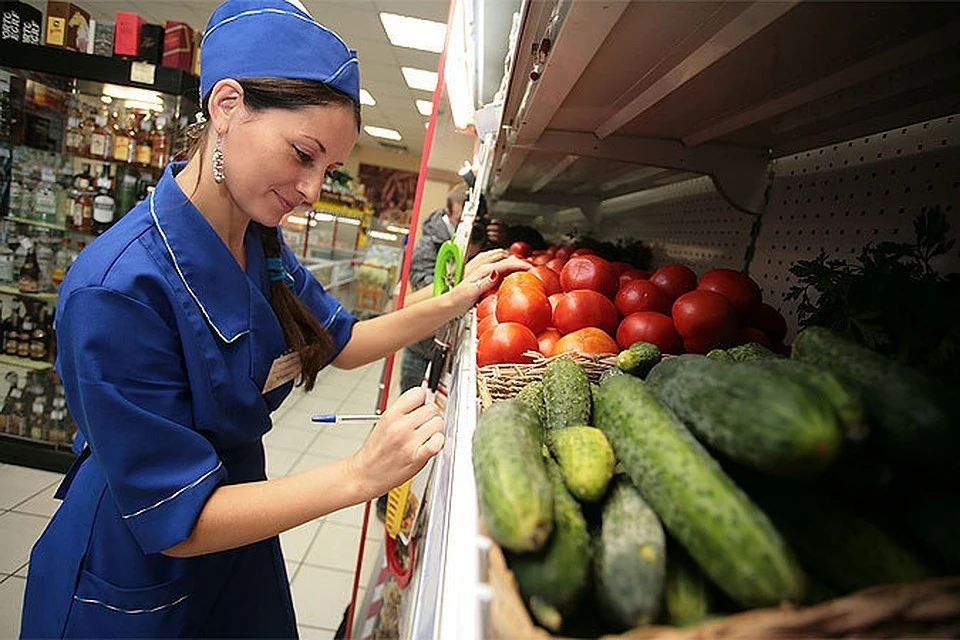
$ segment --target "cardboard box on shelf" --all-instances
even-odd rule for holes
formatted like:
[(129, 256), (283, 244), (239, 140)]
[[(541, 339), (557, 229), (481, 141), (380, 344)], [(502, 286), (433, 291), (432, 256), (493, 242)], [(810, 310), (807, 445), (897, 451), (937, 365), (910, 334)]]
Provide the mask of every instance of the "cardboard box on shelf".
[(1, 1), (0, 6), (0, 15), (2, 15), (2, 30), (0, 30), (0, 39), (38, 45), (42, 43), (42, 32), (43, 16), (41, 11), (23, 2), (17, 1)]
[(92, 54), (107, 57), (112, 57), (114, 49), (114, 45), (115, 23), (111, 22), (96, 21), (94, 26), (93, 35)]
[(164, 30), (163, 26), (154, 24), (143, 24), (141, 28), (139, 47), (138, 59), (148, 62), (155, 65), (160, 65), (163, 56), (164, 36)]
[(162, 65), (167, 67), (178, 68), (187, 72), (192, 72), (196, 32), (186, 23), (174, 21), (164, 21), (164, 41)]
[(139, 15), (134, 13), (124, 12), (116, 12), (116, 22), (113, 54), (116, 56), (124, 56), (137, 57), (139, 53), (140, 40), (142, 27), (146, 24), (146, 20)]
[(45, 34), (45, 45), (59, 47), (86, 53), (88, 40), (92, 35), (90, 31), (90, 13), (73, 3), (48, 0), (47, 5), (47, 16)]

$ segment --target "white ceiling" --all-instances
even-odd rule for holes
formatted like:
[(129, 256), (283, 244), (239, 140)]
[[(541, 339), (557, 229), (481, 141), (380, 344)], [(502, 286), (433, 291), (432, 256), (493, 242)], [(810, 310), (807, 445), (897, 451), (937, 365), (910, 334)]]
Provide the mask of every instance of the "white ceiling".
[[(402, 134), (402, 143), (412, 155), (420, 155), (424, 144), (426, 118), (416, 110), (416, 99), (432, 100), (432, 93), (407, 88), (400, 71), (401, 65), (437, 71), (439, 62), (439, 54), (392, 46), (389, 42), (378, 16), (378, 12), (392, 12), (446, 23), (449, 6), (448, 0), (301, 0), (318, 21), (337, 32), (359, 55), (362, 87), (368, 90), (376, 100), (376, 106), (362, 106), (363, 124), (392, 128)], [(161, 24), (166, 19), (186, 22), (199, 31), (203, 29), (210, 14), (220, 4), (220, 0), (78, 0), (77, 4), (89, 11), (94, 19), (112, 21), (117, 11), (137, 12), (150, 23)], [(379, 141), (362, 132), (358, 144), (362, 146), (377, 146)], [(437, 167), (454, 171), (465, 157), (457, 150), (455, 166)], [(454, 139), (463, 137), (467, 154), (472, 148), (472, 138), (458, 134)], [(33, 5), (45, 12), (46, 0), (27, 0)], [(437, 165), (431, 153), (431, 167)]]

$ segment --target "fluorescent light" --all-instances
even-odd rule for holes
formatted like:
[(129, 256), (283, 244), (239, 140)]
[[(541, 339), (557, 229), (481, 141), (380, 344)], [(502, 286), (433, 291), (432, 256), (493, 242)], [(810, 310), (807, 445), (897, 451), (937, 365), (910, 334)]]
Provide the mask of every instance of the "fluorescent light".
[(356, 226), (360, 226), (361, 222), (359, 219), (353, 218), (343, 217), (337, 216), (336, 218), (337, 222), (351, 225)]
[(434, 71), (430, 71), (408, 67), (401, 67), (401, 71), (406, 83), (410, 88), (432, 92), (435, 90), (438, 80), (438, 73)]
[(330, 222), (334, 220), (334, 216), (328, 213), (315, 211), (313, 215), (314, 220), (321, 222)]
[(300, 226), (305, 226), (309, 220), (301, 216), (290, 214), (286, 220), (288, 223)]
[(399, 239), (397, 235), (391, 233), (387, 233), (375, 230), (371, 230), (366, 234), (371, 238), (384, 240), (394, 242)]
[(404, 234), (409, 234), (409, 228), (390, 224), (386, 227), (388, 231), (395, 233)]
[(393, 45), (438, 53), (442, 52), (446, 33), (446, 24), (438, 22), (389, 13), (379, 13), (380, 18), (388, 38)]
[(473, 46), (474, 40), (470, 15), (464, 6), (466, 0), (455, 0), (451, 21), (451, 29), (445, 63), (445, 76), (446, 92), (449, 98), (452, 118), (456, 129), (463, 130), (474, 123), (475, 111), (475, 54)]
[(421, 115), (428, 116), (432, 115), (433, 107), (432, 101), (424, 100), (415, 100), (417, 109)]
[(360, 103), (363, 105), (374, 106), (376, 105), (376, 101), (369, 92), (365, 89), (360, 89)]
[(367, 134), (375, 137), (398, 141), (402, 139), (401, 135), (398, 131), (391, 129), (369, 125), (365, 125), (364, 130)]
[(105, 84), (102, 93), (115, 99), (130, 100), (146, 103), (164, 105), (163, 99), (158, 92), (138, 88)]

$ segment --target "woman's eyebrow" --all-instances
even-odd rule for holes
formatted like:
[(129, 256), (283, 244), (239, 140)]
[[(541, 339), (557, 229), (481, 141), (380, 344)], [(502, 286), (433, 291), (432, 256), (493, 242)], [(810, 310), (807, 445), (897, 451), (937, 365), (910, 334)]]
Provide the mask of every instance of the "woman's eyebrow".
[(317, 139), (311, 136), (306, 136), (315, 142), (318, 146), (320, 150), (323, 154), (327, 152), (325, 145), (324, 145)]

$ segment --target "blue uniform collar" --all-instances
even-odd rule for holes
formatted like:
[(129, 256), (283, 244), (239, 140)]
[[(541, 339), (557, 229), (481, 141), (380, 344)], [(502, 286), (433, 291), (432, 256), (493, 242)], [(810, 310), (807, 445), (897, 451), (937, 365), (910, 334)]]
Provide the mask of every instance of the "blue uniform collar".
[[(231, 343), (250, 331), (251, 295), (249, 281), (234, 257), (203, 215), (192, 203), (173, 177), (182, 170), (186, 162), (170, 163), (164, 172), (148, 202), (151, 216), (160, 233), (178, 276), (216, 335), (225, 342)], [(252, 233), (248, 230), (245, 244), (249, 246)]]

